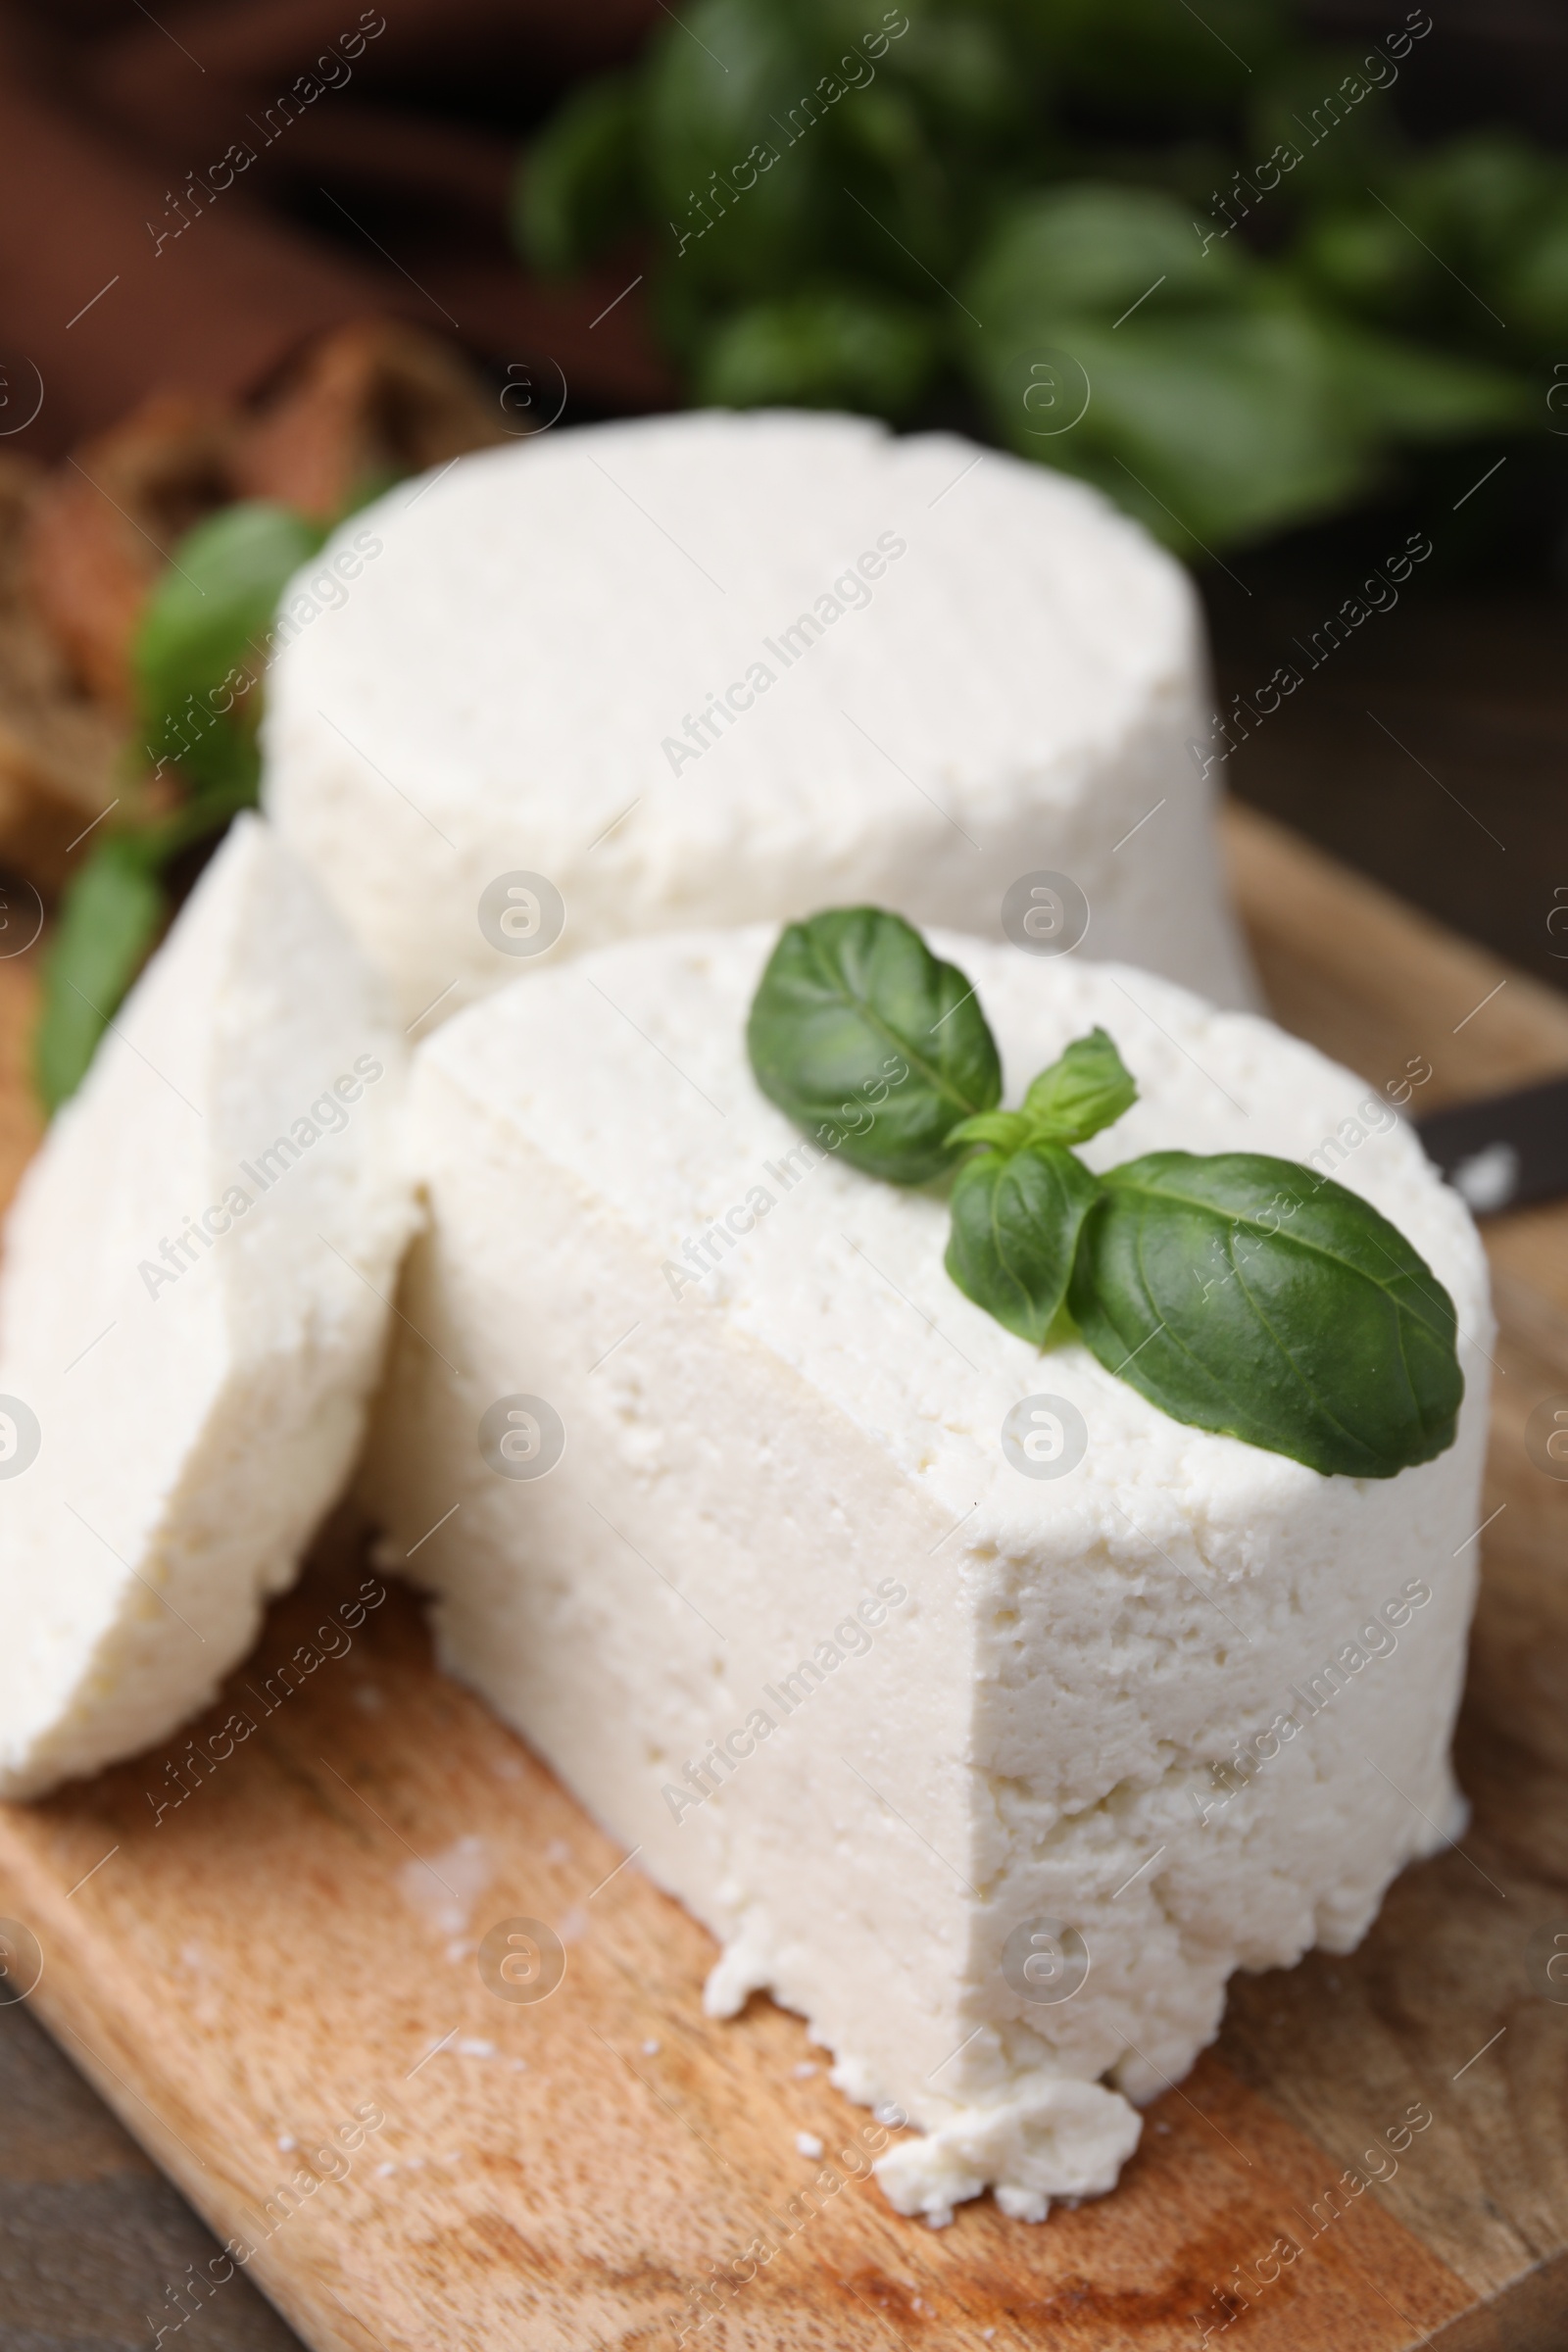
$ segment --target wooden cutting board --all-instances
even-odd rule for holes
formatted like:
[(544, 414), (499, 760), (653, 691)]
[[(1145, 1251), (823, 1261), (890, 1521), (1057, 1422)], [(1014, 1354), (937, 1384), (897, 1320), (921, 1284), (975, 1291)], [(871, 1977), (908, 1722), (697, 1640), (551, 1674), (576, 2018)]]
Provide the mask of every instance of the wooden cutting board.
[[(703, 2345), (854, 2352), (906, 2343), (1151, 2352), (1230, 2340), (1289, 2352), (1546, 2352), (1568, 2325), (1568, 2012), (1545, 1969), (1555, 1931), (1568, 1935), (1568, 1491), (1529, 1459), (1524, 1425), (1542, 1399), (1568, 1394), (1568, 1205), (1499, 1220), (1488, 1230), (1502, 1315), (1484, 1582), (1457, 1758), (1475, 1815), (1459, 1849), (1404, 1873), (1360, 1952), (1236, 1983), (1222, 2038), (1155, 2108), (1117, 2194), (1030, 2229), (975, 2202), (941, 2233), (893, 2215), (849, 2150), (867, 2118), (833, 2092), (799, 2022), (759, 1997), (734, 2024), (706, 2021), (699, 1995), (714, 1947), (469, 1695), (432, 1671), (416, 1605), (395, 1587), (257, 1732), (176, 1805), (183, 1740), (36, 1808), (0, 1808), (0, 1913), (24, 1923), (43, 1954), (35, 2010), (231, 2249), (203, 2286), (176, 2279), (155, 2321), (169, 2329), (242, 2265), (311, 2344), (343, 2352), (564, 2352)], [(1419, 1104), (1568, 1068), (1568, 1005), (1250, 815), (1230, 823), (1238, 891), (1278, 1017), (1379, 1083), (1430, 1063)], [(299, 1592), (277, 1606), (233, 1688), (260, 1716), (275, 1672), (368, 1573), (352, 1535), (336, 1530)], [(475, 1946), (496, 1923), (545, 1920), (565, 1946), (564, 1981), (542, 2002), (502, 2000), (482, 1981)], [(0, 1184), (12, 1183), (32, 1139), (18, 1063), (31, 975), (0, 961)], [(1396, 2170), (1369, 2183), (1361, 2156), (1394, 2132)]]

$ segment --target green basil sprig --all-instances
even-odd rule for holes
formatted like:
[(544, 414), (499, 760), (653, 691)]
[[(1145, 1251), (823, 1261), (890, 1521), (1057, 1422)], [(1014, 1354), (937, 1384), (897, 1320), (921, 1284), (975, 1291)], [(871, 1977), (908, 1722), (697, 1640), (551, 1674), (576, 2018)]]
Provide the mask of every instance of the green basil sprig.
[[(1399, 70), (1311, 39), (1271, 0), (906, 0), (858, 12), (839, 0), (662, 0), (656, 29), (633, 62), (574, 87), (529, 141), (512, 220), (531, 268), (556, 274), (620, 267), (633, 238), (652, 328), (698, 405), (862, 410), (897, 423), (977, 410), (989, 436), (1022, 457), (1084, 476), (1196, 564), (1376, 498), (1392, 473), (1424, 509), (1458, 492), (1541, 419), (1542, 393), (1568, 334), (1568, 161), (1507, 131), (1409, 140), (1387, 88)], [(1494, 495), (1461, 510), (1470, 535), (1518, 531), (1521, 506)], [(1384, 45), (1420, 66), (1431, 11)], [(1544, 553), (1557, 502), (1538, 496)]]
[(1001, 1059), (972, 987), (900, 917), (871, 907), (828, 911), (785, 929), (750, 1012), (748, 1042), (755, 1075), (766, 1096), (808, 1130), (832, 1122), (846, 1096), (878, 1083), (892, 1047), (909, 1073), (841, 1145), (858, 1168), (907, 1185), (951, 1175), (952, 1229), (945, 1264), (956, 1287), (1009, 1330), (1039, 1346), (1075, 1332), (1103, 1365), (1177, 1421), (1233, 1436), (1329, 1474), (1389, 1478), (1451, 1446), (1463, 1391), (1451, 1298), (1398, 1230), (1358, 1196), (1299, 1163), (1263, 1154), (1156, 1152), (1095, 1175), (1072, 1149), (1122, 1116), (1138, 1091), (1108, 1034), (1097, 1027), (1033, 1080), (1018, 1110), (1001, 1110)]
[[(37, 1092), (51, 1113), (79, 1087), (100, 1040), (166, 924), (172, 894), (171, 868), (198, 844), (220, 834), (236, 811), (256, 802), (261, 768), (258, 735), (272, 620), (289, 578), (319, 551), (338, 519), (323, 522), (273, 500), (244, 500), (205, 517), (181, 538), (148, 598), (131, 646), (137, 737), (124, 751), (126, 811), (93, 843), (66, 893), (43, 972), (43, 999), (32, 1057)], [(134, 812), (143, 773), (161, 778), (167, 770), (180, 793), (177, 805), (157, 816)], [(391, 475), (359, 483), (343, 514), (391, 485)]]

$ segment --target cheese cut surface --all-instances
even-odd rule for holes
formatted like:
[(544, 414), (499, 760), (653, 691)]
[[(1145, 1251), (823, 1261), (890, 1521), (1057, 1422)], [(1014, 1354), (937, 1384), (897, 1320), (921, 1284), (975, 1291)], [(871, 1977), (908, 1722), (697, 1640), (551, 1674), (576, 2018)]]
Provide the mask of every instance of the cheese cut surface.
[[(1381, 1097), (1256, 1016), (1220, 1013), (1148, 975), (934, 934), (975, 986), (1002, 1050), (1009, 1103), (1070, 1039), (1102, 1022), (1138, 1079), (1142, 1100), (1084, 1153), (1098, 1167), (1157, 1148), (1264, 1151), (1309, 1160), (1373, 1200), (1421, 1250), (1457, 1302), (1467, 1392), (1455, 1447), (1386, 1482), (1338, 1478), (1165, 1418), (1073, 1344), (1037, 1352), (964, 1298), (943, 1273), (946, 1203), (862, 1177), (807, 1145), (757, 1091), (744, 1056), (743, 1023), (772, 930), (629, 943), (473, 1006), (418, 1051), (411, 1091), (413, 1145), (432, 1217), (410, 1258), (396, 1350), (368, 1451), (367, 1497), (391, 1531), (385, 1557), (432, 1589), (440, 1655), (538, 1747), (606, 1825), (722, 1939), (708, 2005), (728, 2015), (758, 1986), (805, 2014), (854, 2097), (899, 2103), (925, 2134), (898, 2143), (877, 2169), (896, 2205), (940, 2220), (989, 2182), (1009, 2214), (1042, 2219), (1051, 2199), (1107, 2190), (1139, 2133), (1135, 2105), (1183, 2073), (1218, 2027), (1228, 1975), (1357, 1942), (1393, 1875), (1462, 1819), (1446, 1757), (1472, 1598), (1491, 1323), (1483, 1257), (1471, 1221)], [(1082, 1414), (1085, 1449), (1058, 1477), (1025, 1475), (1003, 1446), (1008, 1413), (1038, 1396)]]
[(349, 1475), (381, 1358), (391, 1284), (414, 1218), (398, 1139), (404, 1050), (375, 984), (316, 888), (257, 818), (240, 817), (107, 1036), (81, 1091), (58, 1115), (24, 1180), (7, 1226), (0, 1279), (0, 1791), (24, 1796), (135, 1751), (204, 1705), (254, 1636), (266, 1598), (291, 1581), (305, 1541)]
[[(1084, 954), (1138, 961), (1229, 1004), (1250, 1002), (1244, 962), (1218, 881), (1207, 790), (1190, 747), (1208, 733), (1207, 684), (1199, 603), (1182, 568), (1096, 493), (1058, 473), (945, 435), (895, 438), (869, 420), (817, 415), (703, 413), (541, 435), (395, 491), (354, 521), (284, 598), (266, 724), (266, 804), (289, 844), (318, 876), (368, 956), (394, 979), (404, 1018), (452, 1010), (530, 970), (543, 942), (556, 960), (635, 934), (781, 917), (862, 900), (1000, 939), (1005, 894), (1024, 877), (1064, 873), (1088, 902)], [(1027, 884), (1008, 912), (1047, 945), (1075, 936), (1085, 910), (1073, 897), (1032, 902)]]

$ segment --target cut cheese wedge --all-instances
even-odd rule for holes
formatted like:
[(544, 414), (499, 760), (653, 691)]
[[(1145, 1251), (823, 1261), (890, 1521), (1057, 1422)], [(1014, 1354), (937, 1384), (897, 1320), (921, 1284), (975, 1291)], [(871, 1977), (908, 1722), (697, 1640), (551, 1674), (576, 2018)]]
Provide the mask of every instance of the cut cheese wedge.
[(1229, 1975), (1357, 1942), (1395, 1873), (1460, 1824), (1447, 1754), (1473, 1592), (1491, 1329), (1484, 1260), (1471, 1220), (1382, 1095), (1256, 1016), (1220, 1013), (1151, 976), (935, 934), (974, 986), (1003, 1052), (1008, 1103), (1074, 1038), (1102, 1023), (1137, 1078), (1141, 1100), (1084, 1153), (1097, 1168), (1157, 1149), (1265, 1152), (1306, 1161), (1371, 1200), (1419, 1250), (1457, 1303), (1466, 1393), (1455, 1446), (1388, 1481), (1338, 1477), (1167, 1418), (1072, 1342), (1038, 1352), (961, 1296), (945, 1274), (946, 1201), (861, 1176), (797, 1135), (752, 1081), (742, 1031), (772, 930), (628, 943), (473, 1006), (418, 1051), (410, 1127), (432, 1222), (410, 1257), (404, 1305), (429, 1346), (399, 1338), (368, 1458), (367, 1494), (434, 1598), (440, 1655), (540, 1749), (605, 1825), (721, 1939), (708, 2004), (728, 2015), (760, 1986), (806, 2015), (853, 2097), (894, 2102), (925, 2132), (890, 2147), (878, 2172), (895, 2204), (938, 2221), (990, 2182), (1008, 2213), (1039, 2220), (1053, 2198), (1107, 2190), (1139, 2133), (1136, 2105), (1182, 2076), (1218, 2028)]
[(381, 1357), (391, 1287), (414, 1215), (397, 1138), (404, 1051), (378, 989), (312, 883), (257, 818), (240, 817), (106, 1037), (80, 1094), (57, 1115), (7, 1223), (0, 1282), (0, 1791), (26, 1796), (143, 1747), (204, 1704), (252, 1640), (266, 1599), (292, 1580), (306, 1540), (348, 1477)]
[(1055, 471), (939, 433), (897, 438), (864, 417), (710, 411), (531, 437), (396, 490), (350, 523), (283, 597), (265, 730), (268, 810), (397, 991), (404, 1020), (447, 1018), (468, 1000), (574, 954), (632, 935), (804, 914), (823, 905), (872, 901), (925, 921), (1026, 942), (1032, 953), (1123, 956), (1231, 1003), (1249, 1002), (1245, 961), (1221, 887), (1211, 822), (1206, 659), (1199, 599), (1182, 567), (1094, 490)]

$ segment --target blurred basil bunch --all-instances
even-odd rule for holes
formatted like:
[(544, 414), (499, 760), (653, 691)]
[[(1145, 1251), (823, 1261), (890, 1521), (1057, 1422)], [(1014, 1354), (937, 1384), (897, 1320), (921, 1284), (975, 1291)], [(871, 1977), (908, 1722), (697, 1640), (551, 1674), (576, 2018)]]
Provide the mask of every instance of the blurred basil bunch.
[(1206, 0), (1201, 14), (1165, 0), (697, 0), (661, 28), (635, 67), (576, 91), (535, 140), (516, 184), (514, 233), (534, 267), (570, 275), (618, 248), (644, 253), (657, 325), (698, 404), (843, 406), (904, 422), (969, 417), (1017, 452), (1090, 478), (1185, 555), (1229, 547), (1332, 514), (1395, 479), (1401, 452), (1545, 426), (1553, 352), (1568, 352), (1568, 168), (1510, 135), (1476, 135), (1417, 150), (1401, 134), (1389, 91), (1420, 63), (1431, 18), (1391, 1), (1387, 35), (1351, 50), (1304, 42), (1273, 0)]
[(64, 898), (44, 964), (42, 1004), (33, 1046), (35, 1083), (44, 1107), (53, 1112), (80, 1084), (99, 1041), (167, 919), (171, 887), (184, 855), (222, 831), (236, 810), (256, 801), (260, 770), (257, 731), (270, 628), (285, 583), (322, 545), (327, 528), (278, 502), (236, 502), (197, 524), (177, 545), (139, 621), (132, 647), (136, 732), (125, 754), (125, 791), (133, 813), (97, 840)]

